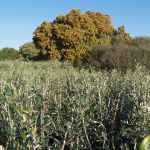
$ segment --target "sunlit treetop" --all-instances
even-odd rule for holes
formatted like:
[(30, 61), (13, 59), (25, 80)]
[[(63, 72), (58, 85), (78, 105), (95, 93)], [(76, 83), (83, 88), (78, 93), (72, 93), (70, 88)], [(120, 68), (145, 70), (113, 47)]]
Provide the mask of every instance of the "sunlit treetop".
[(126, 42), (131, 40), (131, 38), (129, 34), (125, 32), (125, 28), (123, 26), (118, 28), (117, 31), (112, 25), (110, 16), (102, 14), (103, 13), (97, 12), (91, 12), (89, 11), (83, 14), (79, 11), (81, 10), (74, 9), (64, 16), (63, 15), (56, 17), (56, 19), (52, 22), (44, 22), (35, 30), (33, 40), (36, 47), (41, 50), (40, 53), (43, 57), (54, 60), (54, 59), (65, 60), (70, 60), (72, 61), (79, 60), (84, 56), (87, 51), (91, 50), (92, 47), (99, 44), (111, 44), (117, 42)]

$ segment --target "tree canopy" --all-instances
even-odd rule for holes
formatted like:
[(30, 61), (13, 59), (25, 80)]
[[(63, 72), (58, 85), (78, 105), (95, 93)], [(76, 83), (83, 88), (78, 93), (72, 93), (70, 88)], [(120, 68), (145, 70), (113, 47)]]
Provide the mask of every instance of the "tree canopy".
[(83, 14), (78, 10), (74, 9), (67, 14), (58, 16), (53, 22), (44, 22), (35, 30), (34, 34), (33, 41), (35, 45), (40, 51), (40, 55), (44, 58), (55, 60), (55, 59), (64, 60), (72, 60), (70, 61), (80, 60), (86, 53), (86, 52), (91, 50), (93, 46), (103, 44), (112, 44), (115, 42), (125, 42), (130, 40), (131, 38), (129, 34), (125, 32), (125, 28), (123, 26), (119, 28), (116, 30), (112, 25), (110, 16), (102, 14), (103, 13), (97, 12), (89, 12), (89, 11)]
[(13, 48), (6, 47), (0, 50), (0, 60), (12, 60), (20, 58), (19, 57), (19, 55), (17, 51)]
[(39, 51), (35, 48), (35, 46), (33, 42), (29, 42), (24, 44), (19, 48), (19, 52), (23, 57), (23, 58), (27, 59), (31, 59), (36, 56), (37, 56)]

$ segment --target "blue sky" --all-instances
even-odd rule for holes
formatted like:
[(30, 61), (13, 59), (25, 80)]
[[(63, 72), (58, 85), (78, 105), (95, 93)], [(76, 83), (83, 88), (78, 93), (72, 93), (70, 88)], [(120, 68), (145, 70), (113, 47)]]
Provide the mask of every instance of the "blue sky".
[(42, 21), (50, 21), (54, 20), (56, 16), (68, 13), (71, 9), (76, 8), (81, 10), (81, 12), (90, 11), (98, 11), (111, 16), (112, 20), (112, 24), (116, 27), (123, 25), (125, 26), (127, 31), (133, 36), (150, 36), (150, 0), (0, 0), (0, 48), (6, 47), (13, 47), (17, 49), (24, 43), (28, 42), (32, 40), (34, 30), (40, 25)]

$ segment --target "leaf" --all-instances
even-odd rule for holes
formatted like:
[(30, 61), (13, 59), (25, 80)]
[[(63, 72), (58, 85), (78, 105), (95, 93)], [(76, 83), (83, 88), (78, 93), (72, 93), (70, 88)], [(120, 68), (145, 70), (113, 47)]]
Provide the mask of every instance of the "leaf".
[(32, 109), (30, 108), (25, 108), (27, 109), (23, 109), (22, 112), (28, 115), (31, 115), (32, 113)]
[(150, 135), (149, 135), (145, 137), (142, 142), (140, 146), (140, 150), (148, 150), (150, 147)]

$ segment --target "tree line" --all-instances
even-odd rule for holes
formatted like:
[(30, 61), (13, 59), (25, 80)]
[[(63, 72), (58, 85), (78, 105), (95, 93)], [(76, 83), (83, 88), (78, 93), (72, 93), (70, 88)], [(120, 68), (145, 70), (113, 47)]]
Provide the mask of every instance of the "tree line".
[(123, 69), (132, 68), (138, 63), (150, 68), (148, 57), (150, 54), (149, 50), (150, 42), (150, 38), (140, 37), (136, 38), (132, 38), (129, 33), (126, 32), (124, 26), (122, 26), (117, 29), (114, 28), (111, 22), (111, 19), (109, 15), (106, 15), (99, 12), (92, 12), (88, 11), (84, 13), (81, 13), (80, 10), (74, 9), (67, 14), (58, 16), (54, 21), (50, 22), (45, 21), (40, 25), (36, 29), (33, 34), (33, 41), (28, 43), (23, 44), (19, 49), (19, 52), (11, 48), (5, 48), (0, 51), (0, 60), (12, 59), (31, 60), (49, 60), (70, 61), (76, 66), (89, 67), (94, 67), (98, 69), (108, 69), (119, 68)]

